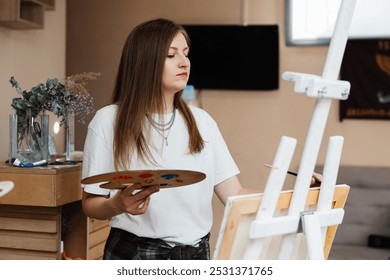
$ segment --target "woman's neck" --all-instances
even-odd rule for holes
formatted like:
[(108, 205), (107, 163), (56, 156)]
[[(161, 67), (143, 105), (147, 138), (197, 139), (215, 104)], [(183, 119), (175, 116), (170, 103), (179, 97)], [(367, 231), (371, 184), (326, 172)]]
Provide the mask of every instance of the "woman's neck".
[(171, 96), (165, 96), (164, 101), (165, 102), (163, 112), (165, 114), (172, 113), (175, 107), (174, 106), (174, 94), (173, 96), (169, 95)]

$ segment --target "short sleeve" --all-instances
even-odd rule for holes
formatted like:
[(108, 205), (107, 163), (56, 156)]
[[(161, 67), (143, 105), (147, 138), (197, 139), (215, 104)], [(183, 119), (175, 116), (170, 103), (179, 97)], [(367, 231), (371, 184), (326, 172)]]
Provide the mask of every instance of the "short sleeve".
[(212, 142), (214, 154), (214, 164), (215, 176), (214, 185), (217, 185), (222, 182), (240, 173), (239, 169), (236, 164), (219, 129), (215, 121), (212, 119), (210, 126), (212, 130), (211, 132), (213, 136), (212, 138)]
[[(107, 110), (98, 111), (89, 125), (86, 140), (84, 146), (83, 169), (82, 174), (82, 178), (86, 178), (92, 176), (111, 172), (115, 171), (113, 159), (113, 137), (112, 112), (106, 109)], [(84, 191), (89, 193), (101, 195), (109, 195), (110, 190), (98, 187), (103, 183), (83, 185)]]

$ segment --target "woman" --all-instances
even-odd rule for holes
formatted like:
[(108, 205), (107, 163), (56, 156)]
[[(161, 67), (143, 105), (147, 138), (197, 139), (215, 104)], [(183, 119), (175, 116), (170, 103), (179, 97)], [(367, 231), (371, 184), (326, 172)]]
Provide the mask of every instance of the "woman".
[(172, 169), (193, 170), (205, 173), (207, 178), (199, 183), (182, 187), (161, 189), (157, 185), (134, 192), (139, 186), (135, 185), (129, 186), (119, 191), (99, 188), (99, 185), (85, 185), (83, 195), (83, 208), (86, 215), (98, 219), (110, 219), (111, 231), (105, 246), (104, 259), (209, 259), (209, 234), (212, 224), (212, 198), (214, 191), (224, 204), (228, 196), (255, 192), (241, 187), (237, 177), (239, 171), (230, 154), (215, 121), (203, 109), (187, 106), (181, 96), (190, 75), (189, 46), (189, 39), (184, 29), (173, 22), (165, 19), (156, 19), (138, 25), (129, 35), (124, 46), (118, 71), (111, 105), (105, 107), (98, 111), (89, 126), (84, 150), (83, 177), (121, 170)]

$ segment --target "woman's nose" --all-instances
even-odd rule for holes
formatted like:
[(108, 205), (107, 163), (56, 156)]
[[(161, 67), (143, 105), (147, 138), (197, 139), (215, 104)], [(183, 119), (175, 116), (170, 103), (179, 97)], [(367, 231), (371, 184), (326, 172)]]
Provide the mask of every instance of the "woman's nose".
[(179, 63), (179, 67), (184, 68), (188, 68), (190, 66), (190, 62), (187, 56), (183, 55), (183, 57), (182, 55)]

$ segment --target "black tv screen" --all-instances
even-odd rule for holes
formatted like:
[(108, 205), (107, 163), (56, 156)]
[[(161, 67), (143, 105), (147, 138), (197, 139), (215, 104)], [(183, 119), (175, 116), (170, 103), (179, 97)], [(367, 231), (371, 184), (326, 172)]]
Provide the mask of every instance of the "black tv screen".
[(189, 84), (198, 89), (221, 89), (244, 90), (273, 90), (279, 88), (279, 46), (278, 25), (272, 25), (183, 25), (189, 35), (191, 42), (189, 57), (191, 62), (191, 71), (189, 80)]

